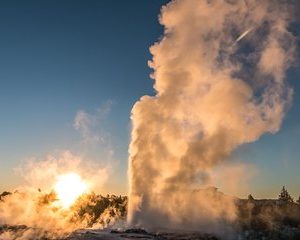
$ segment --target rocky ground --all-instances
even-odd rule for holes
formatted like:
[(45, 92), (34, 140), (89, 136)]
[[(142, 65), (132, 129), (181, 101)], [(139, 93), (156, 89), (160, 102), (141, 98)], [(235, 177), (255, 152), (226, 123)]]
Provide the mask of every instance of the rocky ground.
[(216, 236), (209, 234), (205, 234), (197, 232), (171, 231), (149, 232), (142, 229), (112, 230), (108, 229), (104, 230), (86, 229), (78, 230), (66, 236), (54, 235), (48, 232), (43, 232), (42, 230), (26, 228), (26, 226), (10, 226), (6, 225), (0, 227), (0, 240), (220, 240), (224, 239), (243, 240), (300, 240), (300, 227), (283, 227), (267, 231), (252, 230), (248, 230), (228, 236)]
[(212, 235), (207, 234), (193, 233), (189, 232), (185, 233), (181, 232), (182, 233), (176, 232), (167, 232), (151, 233), (141, 229), (128, 229), (124, 231), (108, 230), (82, 230), (74, 233), (66, 239), (69, 240), (93, 240), (91, 239), (100, 240), (147, 240), (151, 239), (160, 240), (217, 240), (218, 238)]
[(77, 231), (70, 236), (65, 240), (131, 240), (147, 240), (151, 239), (156, 240), (220, 240), (224, 239), (245, 240), (300, 240), (300, 228), (281, 228), (279, 229), (275, 229), (271, 231), (254, 231), (252, 230), (234, 234), (234, 235), (228, 238), (224, 236), (225, 237), (219, 237), (208, 234), (206, 234), (195, 232), (170, 232), (170, 231), (155, 233), (150, 233), (140, 229), (129, 229), (124, 231), (106, 230), (85, 230)]

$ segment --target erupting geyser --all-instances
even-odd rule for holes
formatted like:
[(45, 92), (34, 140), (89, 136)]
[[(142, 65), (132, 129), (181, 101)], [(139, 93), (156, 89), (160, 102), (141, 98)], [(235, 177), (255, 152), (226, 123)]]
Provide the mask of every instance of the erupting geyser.
[[(133, 225), (154, 228), (171, 227), (220, 232), (237, 216), (233, 199), (210, 188), (206, 190), (199, 190), (215, 184), (213, 170), (229, 158), (232, 151), (242, 144), (255, 141), (266, 133), (276, 133), (279, 129), (286, 110), (291, 102), (293, 92), (285, 80), (285, 73), (293, 60), (295, 47), (294, 38), (288, 28), (292, 15), (290, 6), (284, 1), (258, 1), (226, 0), (222, 1), (174, 0), (161, 9), (160, 23), (165, 27), (163, 38), (149, 49), (154, 57), (148, 65), (155, 70), (152, 75), (155, 82), (154, 87), (157, 93), (155, 96), (144, 96), (133, 106), (132, 117), (133, 128), (130, 149), (130, 163), (129, 176), (130, 182), (128, 222)], [(233, 178), (236, 173), (232, 170)]]

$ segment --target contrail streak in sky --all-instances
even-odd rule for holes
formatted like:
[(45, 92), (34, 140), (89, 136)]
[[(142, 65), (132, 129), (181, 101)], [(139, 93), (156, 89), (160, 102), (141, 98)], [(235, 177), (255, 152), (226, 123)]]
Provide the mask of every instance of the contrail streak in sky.
[(254, 28), (249, 28), (249, 29), (242, 33), (235, 41), (236, 44), (238, 42), (251, 32), (253, 29)]

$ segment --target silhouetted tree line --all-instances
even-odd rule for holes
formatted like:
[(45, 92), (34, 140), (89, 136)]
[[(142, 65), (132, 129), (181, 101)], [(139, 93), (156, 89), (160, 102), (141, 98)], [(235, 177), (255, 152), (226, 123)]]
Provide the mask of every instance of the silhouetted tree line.
[(291, 227), (298, 227), (300, 224), (300, 198), (295, 202), (285, 187), (283, 187), (277, 199), (254, 199), (251, 193), (245, 201), (241, 199), (237, 201), (238, 211), (238, 224), (241, 229), (269, 230), (286, 226)]
[[(286, 202), (293, 203), (294, 201), (290, 194), (288, 192), (284, 185), (278, 197), (278, 200), (284, 202)], [(248, 195), (248, 199), (249, 201), (253, 201), (255, 200), (251, 194)], [(300, 195), (298, 199), (296, 202), (296, 203), (300, 204)]]

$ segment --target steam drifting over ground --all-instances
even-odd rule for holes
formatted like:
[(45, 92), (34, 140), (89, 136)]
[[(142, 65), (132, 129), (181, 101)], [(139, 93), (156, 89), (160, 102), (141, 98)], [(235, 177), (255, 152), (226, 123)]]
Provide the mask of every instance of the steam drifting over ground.
[[(103, 185), (107, 180), (109, 171), (107, 166), (90, 162), (80, 156), (76, 156), (67, 150), (56, 155), (50, 155), (44, 160), (39, 161), (33, 160), (28, 161), (16, 171), (24, 177), (25, 184), (19, 187), (17, 191), (4, 197), (2, 200), (0, 197), (0, 227), (2, 224), (17, 225), (25, 225), (31, 229), (26, 228), (20, 236), (9, 235), (3, 236), (0, 230), (0, 239), (37, 239), (42, 236), (61, 236), (74, 230), (79, 228), (86, 227), (90, 216), (82, 216), (76, 215), (80, 208), (83, 209), (90, 204), (94, 204), (94, 196), (90, 194), (94, 191), (103, 192)], [(62, 182), (65, 178), (66, 182)], [(100, 223), (97, 227), (101, 227)]]
[[(291, 7), (284, 1), (218, 1), (174, 0), (161, 9), (160, 22), (165, 28), (163, 38), (149, 49), (154, 57), (148, 64), (153, 70), (154, 87), (157, 92), (156, 96), (143, 96), (135, 105), (132, 111), (133, 128), (130, 149), (130, 166), (129, 173), (130, 183), (128, 220), (132, 225), (153, 228), (165, 227), (203, 230), (220, 233), (227, 230), (236, 217), (236, 208), (232, 198), (219, 193), (213, 189), (202, 191), (193, 191), (194, 189), (207, 187), (216, 183), (216, 168), (230, 158), (230, 154), (240, 145), (255, 141), (266, 133), (276, 133), (280, 128), (285, 112), (291, 103), (293, 91), (285, 81), (285, 73), (293, 61), (295, 48), (294, 37), (287, 29), (292, 17)], [(238, 184), (240, 173), (244, 166), (241, 164), (231, 170), (231, 180), (222, 185)]]

